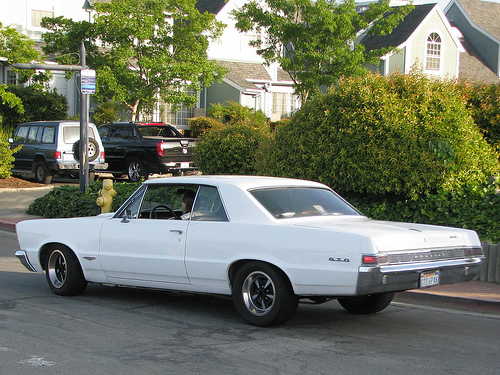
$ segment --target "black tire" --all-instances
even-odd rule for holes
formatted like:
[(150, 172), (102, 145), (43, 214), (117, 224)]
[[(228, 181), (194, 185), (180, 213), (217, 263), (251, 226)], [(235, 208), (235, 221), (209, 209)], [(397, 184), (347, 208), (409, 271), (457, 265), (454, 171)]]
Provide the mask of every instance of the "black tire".
[(293, 292), (292, 288), (289, 281), (283, 273), (268, 264), (260, 262), (250, 262), (243, 266), (237, 273), (234, 280), (233, 291), (233, 302), (236, 310), (242, 319), (251, 325), (264, 327), (280, 325), (286, 322), (293, 316), (297, 309), (299, 299)]
[(344, 298), (338, 298), (338, 301), (342, 307), (346, 310), (351, 313), (358, 314), (373, 314), (381, 311), (388, 307), (392, 301), (395, 293), (391, 292), (387, 293), (376, 294), (364, 296)]
[(63, 245), (52, 245), (49, 250), (46, 262), (46, 269), (45, 267), (46, 276), (49, 286), (54, 294), (64, 296), (72, 296), (82, 294), (86, 288), (87, 282), (84, 277), (81, 267), (77, 258), (69, 248)]
[(127, 175), (129, 179), (133, 182), (137, 182), (141, 180), (141, 178), (147, 179), (149, 175), (149, 174), (145, 167), (143, 162), (139, 159), (137, 158), (133, 158), (128, 161), (127, 166)]
[(47, 166), (45, 162), (41, 161), (35, 163), (34, 173), (35, 177), (35, 182), (42, 184), (50, 184), (52, 180), (52, 172)]
[[(99, 151), (99, 146), (96, 140), (92, 138), (89, 138), (87, 148), (88, 146), (88, 157), (89, 161), (93, 161), (98, 158), (100, 150)], [(74, 157), (76, 161), (80, 161), (80, 140), (79, 140), (75, 142), (73, 147)]]

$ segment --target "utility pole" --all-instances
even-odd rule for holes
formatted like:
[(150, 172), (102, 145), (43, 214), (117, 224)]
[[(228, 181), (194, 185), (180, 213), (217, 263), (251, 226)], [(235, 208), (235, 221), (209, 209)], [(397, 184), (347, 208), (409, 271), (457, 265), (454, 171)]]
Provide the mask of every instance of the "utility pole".
[(46, 70), (61, 71), (79, 72), (80, 78), (80, 150), (74, 150), (79, 153), (80, 166), (79, 171), (80, 191), (84, 192), (88, 189), (89, 183), (88, 143), (89, 102), (89, 93), (95, 92), (95, 73), (94, 71), (93, 82), (90, 78), (90, 84), (86, 85), (87, 89), (84, 90), (82, 71), (86, 71), (86, 50), (82, 41), (80, 48), (80, 65), (59, 65), (37, 64), (28, 64), (20, 63), (12, 65), (14, 68), (21, 69), (35, 70), (40, 69)]

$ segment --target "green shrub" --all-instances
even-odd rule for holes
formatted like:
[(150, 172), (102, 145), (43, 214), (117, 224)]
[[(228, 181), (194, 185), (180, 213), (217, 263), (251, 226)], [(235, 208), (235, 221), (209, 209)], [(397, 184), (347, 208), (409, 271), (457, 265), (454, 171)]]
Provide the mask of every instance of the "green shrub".
[[(35, 200), (28, 208), (26, 212), (28, 214), (40, 216), (47, 218), (62, 218), (92, 216), (100, 214), (100, 207), (95, 203), (98, 196), (98, 190), (102, 188), (102, 181), (96, 181), (91, 184), (86, 192), (81, 192), (77, 186), (69, 185), (65, 185), (55, 188), (46, 195)], [(138, 187), (141, 183), (121, 183), (113, 185), (117, 193), (113, 200), (112, 210), (116, 211), (123, 203)]]
[(212, 128), (223, 127), (224, 125), (216, 119), (208, 117), (196, 117), (198, 118), (193, 118), (189, 120), (188, 126), (191, 132), (191, 136), (195, 138), (201, 136), (206, 132), (212, 129)]
[(208, 132), (198, 139), (195, 148), (195, 161), (201, 171), (205, 174), (255, 174), (255, 164), (257, 151), (260, 145), (267, 137), (264, 131), (244, 125), (234, 125), (221, 128), (215, 128)]
[(217, 104), (212, 105), (208, 110), (208, 116), (228, 125), (241, 124), (245, 124), (254, 127), (262, 128), (266, 126), (267, 119), (266, 115), (260, 110), (256, 110), (246, 106), (244, 106), (234, 101), (228, 101), (227, 105)]
[(0, 178), (3, 179), (11, 177), (11, 170), (13, 166), (13, 163), (15, 159), (13, 154), (23, 146), (19, 146), (15, 149), (11, 151), (10, 144), (1, 130), (0, 132)]
[(465, 89), (468, 105), (475, 123), (482, 130), (487, 141), (498, 150), (500, 150), (500, 84), (483, 84), (479, 85), (465, 85)]
[(267, 155), (270, 160), (259, 164), (266, 166), (261, 174), (295, 177), (319, 181), (331, 186), (342, 193), (355, 192), (374, 194), (392, 194), (414, 198), (443, 189), (450, 190), (466, 185), (479, 186), (491, 175), (496, 175), (500, 169), (496, 155), (472, 121), (459, 90), (454, 82), (431, 79), (418, 72), (407, 75), (397, 74), (387, 77), (370, 74), (365, 76), (341, 79), (337, 86), (324, 95), (308, 102), (294, 115), (290, 124), (277, 128), (274, 144)]
[(50, 92), (42, 91), (32, 87), (22, 87), (14, 85), (9, 85), (7, 91), (14, 94), (21, 99), (24, 109), (24, 113), (19, 113), (18, 109), (10, 107), (8, 104), (0, 104), (0, 114), (3, 118), (4, 128), (12, 131), (18, 124), (31, 121), (58, 120), (66, 119), (68, 107), (67, 100), (63, 95), (60, 95), (55, 92)]

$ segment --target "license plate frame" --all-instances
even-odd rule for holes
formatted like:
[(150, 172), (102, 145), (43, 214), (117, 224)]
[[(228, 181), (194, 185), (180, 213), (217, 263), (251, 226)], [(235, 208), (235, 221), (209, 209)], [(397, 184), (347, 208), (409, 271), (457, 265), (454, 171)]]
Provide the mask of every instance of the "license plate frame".
[(440, 275), (438, 270), (434, 270), (436, 271), (430, 271), (422, 272), (420, 275), (420, 283), (419, 285), (420, 289), (424, 289), (440, 285)]

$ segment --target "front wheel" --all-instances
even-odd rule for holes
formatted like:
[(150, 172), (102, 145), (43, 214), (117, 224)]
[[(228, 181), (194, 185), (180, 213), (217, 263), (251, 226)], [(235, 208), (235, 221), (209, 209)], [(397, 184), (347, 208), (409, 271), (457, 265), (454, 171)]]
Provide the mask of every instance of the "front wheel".
[(373, 314), (381, 311), (387, 307), (392, 301), (395, 294), (393, 291), (388, 293), (383, 293), (364, 296), (343, 298), (338, 298), (338, 301), (342, 307), (346, 310), (351, 313), (358, 314)]
[(81, 267), (77, 258), (69, 248), (63, 245), (53, 245), (49, 250), (46, 265), (46, 277), (50, 288), (56, 295), (69, 296), (79, 295), (86, 289), (87, 283), (84, 277)]
[(298, 304), (298, 297), (294, 294), (288, 279), (282, 272), (265, 263), (257, 262), (250, 262), (243, 266), (238, 272), (234, 280), (233, 293), (233, 300), (236, 310), (242, 319), (248, 323), (255, 326), (274, 326), (282, 324), (288, 321), (296, 311)]

